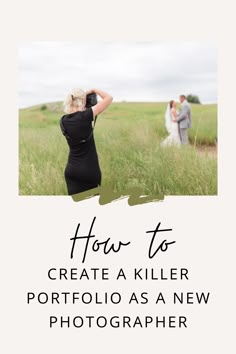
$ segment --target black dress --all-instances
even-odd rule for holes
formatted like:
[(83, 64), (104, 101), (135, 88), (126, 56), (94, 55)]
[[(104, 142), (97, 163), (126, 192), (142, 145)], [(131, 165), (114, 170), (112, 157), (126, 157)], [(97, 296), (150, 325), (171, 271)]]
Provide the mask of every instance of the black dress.
[(92, 108), (89, 108), (84, 111), (78, 111), (74, 113), (64, 115), (61, 119), (60, 123), (63, 134), (65, 135), (70, 149), (68, 160), (64, 173), (67, 186), (68, 194), (71, 195), (92, 189), (101, 185), (101, 171), (99, 165), (98, 157), (94, 140), (92, 123), (93, 119), (93, 113)]

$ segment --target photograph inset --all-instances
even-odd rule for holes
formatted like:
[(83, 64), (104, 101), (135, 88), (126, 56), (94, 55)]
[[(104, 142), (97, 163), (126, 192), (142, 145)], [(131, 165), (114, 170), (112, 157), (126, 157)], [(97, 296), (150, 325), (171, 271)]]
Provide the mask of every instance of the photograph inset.
[[(217, 52), (214, 46), (199, 43), (117, 42), (107, 43), (27, 42), (19, 45), (19, 195), (78, 195), (82, 192), (93, 191), (98, 194), (106, 189), (118, 196), (132, 194), (132, 190), (138, 190), (140, 195), (160, 199), (164, 196), (173, 195), (217, 195), (217, 66)], [(62, 54), (58, 61), (58, 50)]]

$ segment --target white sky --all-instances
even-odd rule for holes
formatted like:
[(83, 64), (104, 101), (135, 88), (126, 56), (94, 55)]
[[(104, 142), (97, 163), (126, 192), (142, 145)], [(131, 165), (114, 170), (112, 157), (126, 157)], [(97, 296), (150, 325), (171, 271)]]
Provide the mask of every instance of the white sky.
[(114, 101), (167, 101), (171, 99), (178, 99), (179, 94), (197, 94), (203, 103), (217, 102), (217, 51), (215, 46), (209, 43), (185, 42), (74, 42), (57, 42), (45, 41), (43, 42), (20, 42), (19, 47), (19, 79), (18, 83), (19, 107), (25, 107), (46, 102), (63, 100), (72, 88), (79, 87), (85, 90), (96, 87), (108, 92), (114, 97)]

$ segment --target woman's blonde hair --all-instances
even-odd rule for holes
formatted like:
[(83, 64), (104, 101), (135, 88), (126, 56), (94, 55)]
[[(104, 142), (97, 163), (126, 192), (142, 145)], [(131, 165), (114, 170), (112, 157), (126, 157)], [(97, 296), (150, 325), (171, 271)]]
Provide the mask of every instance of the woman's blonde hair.
[(86, 95), (85, 91), (79, 88), (75, 88), (74, 90), (73, 88), (66, 98), (64, 102), (64, 112), (67, 113), (71, 113), (73, 107), (74, 108), (78, 108), (78, 110), (82, 110), (85, 104), (85, 101)]

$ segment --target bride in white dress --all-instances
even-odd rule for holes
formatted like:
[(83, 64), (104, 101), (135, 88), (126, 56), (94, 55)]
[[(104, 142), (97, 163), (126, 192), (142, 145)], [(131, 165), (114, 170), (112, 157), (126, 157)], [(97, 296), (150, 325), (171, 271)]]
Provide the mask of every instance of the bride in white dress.
[(181, 141), (180, 139), (178, 123), (177, 123), (176, 119), (178, 112), (176, 108), (176, 102), (173, 100), (171, 100), (168, 105), (166, 110), (165, 117), (165, 122), (166, 128), (169, 134), (165, 140), (161, 142), (161, 146), (166, 146), (177, 145), (177, 146), (181, 145)]

